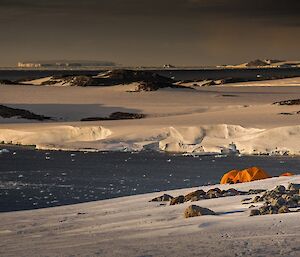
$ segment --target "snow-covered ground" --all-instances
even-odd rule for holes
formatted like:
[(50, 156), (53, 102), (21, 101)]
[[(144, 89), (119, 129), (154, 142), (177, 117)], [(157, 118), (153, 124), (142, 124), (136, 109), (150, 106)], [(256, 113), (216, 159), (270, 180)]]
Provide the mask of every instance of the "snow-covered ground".
[[(125, 256), (176, 256), (180, 257), (191, 256), (299, 256), (300, 230), (300, 212), (292, 213), (257, 216), (249, 216), (250, 211), (249, 204), (242, 204), (241, 200), (250, 196), (245, 195), (197, 201), (193, 203), (202, 207), (210, 208), (219, 215), (213, 216), (202, 216), (185, 219), (183, 215), (185, 208), (191, 204), (187, 203), (171, 206), (167, 204), (162, 206), (160, 202), (148, 202), (154, 197), (161, 195), (161, 193), (146, 194), (81, 204), (30, 211), (24, 211), (0, 214), (1, 225), (0, 234), (0, 256), (8, 256)], [(287, 185), (291, 182), (300, 184), (300, 176), (274, 178), (233, 185), (219, 185), (200, 187), (204, 190), (217, 187), (227, 189), (233, 187), (240, 190), (259, 189), (271, 189), (278, 185)], [(173, 196), (189, 193), (197, 188), (189, 188), (165, 192)]]
[[(0, 141), (17, 144), (35, 145), (39, 148), (73, 150), (130, 150), (153, 149), (165, 151), (209, 153), (225, 151), (234, 144), (242, 154), (268, 153), (275, 154), (300, 154), (299, 138), (300, 140), (299, 105), (283, 106), (271, 104), (281, 100), (300, 99), (300, 79), (296, 77), (293, 81), (283, 80), (268, 82), (256, 82), (247, 87), (245, 83), (196, 89), (166, 89), (153, 92), (129, 93), (131, 86), (96, 87), (22, 86), (0, 86), (0, 103), (9, 107), (25, 109), (37, 114), (53, 117), (56, 121), (46, 122), (36, 122), (14, 118), (10, 119), (0, 118)], [(30, 211), (0, 213), (0, 256), (134, 256), (138, 257), (167, 256), (300, 256), (299, 242), (300, 213), (294, 213), (249, 217), (249, 208), (240, 201), (248, 196), (237, 196), (206, 200), (193, 203), (213, 210), (220, 215), (184, 219), (183, 214), (184, 210), (190, 203), (171, 206), (148, 201), (161, 193), (154, 193), (81, 204)], [(290, 182), (300, 183), (300, 175), (289, 177), (273, 178), (254, 182), (235, 185), (214, 185), (222, 189), (233, 187), (242, 190), (266, 188), (270, 189), (280, 184), (286, 185)], [(142, 113), (147, 115), (145, 119), (106, 121), (80, 122), (81, 118), (106, 116), (117, 111)], [(191, 192), (194, 188), (166, 192), (174, 196)]]
[[(25, 109), (37, 114), (53, 117), (55, 121), (44, 123), (16, 118), (6, 119), (0, 118), (0, 142), (19, 144), (35, 145), (42, 149), (89, 150), (93, 151), (114, 150), (134, 150), (151, 149), (168, 152), (219, 153), (223, 151), (227, 152), (233, 142), (241, 154), (283, 154), (300, 155), (300, 147), (298, 143), (300, 138), (299, 105), (273, 105), (274, 102), (293, 99), (300, 99), (300, 78), (243, 83), (229, 84), (224, 86), (206, 87), (195, 90), (187, 89), (163, 89), (153, 92), (129, 92), (133, 85), (120, 85), (108, 87), (85, 87), (33, 86), (26, 85), (10, 86), (0, 86), (0, 103), (13, 108)], [(90, 122), (80, 122), (81, 119), (91, 117), (106, 117), (116, 111), (146, 114), (146, 118), (135, 120), (96, 121)]]

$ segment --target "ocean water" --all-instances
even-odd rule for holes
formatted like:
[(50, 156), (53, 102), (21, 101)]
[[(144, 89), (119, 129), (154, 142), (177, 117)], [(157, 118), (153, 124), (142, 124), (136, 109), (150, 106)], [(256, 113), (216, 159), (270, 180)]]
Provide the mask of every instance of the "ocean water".
[(204, 156), (200, 157), (173, 155), (154, 152), (142, 152), (138, 153), (120, 152), (91, 153), (52, 151), (42, 151), (21, 147), (6, 147), (10, 152), (5, 151), (0, 154), (0, 212), (41, 208), (99, 200), (151, 192), (212, 184), (218, 183), (224, 173), (234, 168), (241, 169), (253, 166), (260, 166), (273, 176), (277, 176), (283, 172), (289, 171), (299, 174), (300, 157), (276, 157), (264, 156), (240, 157), (236, 156), (224, 157)]
[[(264, 78), (270, 79), (269, 78), (281, 76), (300, 76), (300, 68), (255, 68), (251, 69), (169, 69), (154, 69), (149, 71), (155, 72), (164, 76), (173, 77), (177, 80), (196, 80), (213, 79), (236, 78), (253, 79), (257, 79), (257, 75), (261, 76), (262, 80)], [(55, 75), (96, 75), (104, 70), (26, 70), (8, 70), (2, 69), (0, 72), (0, 80), (8, 79), (9, 80), (14, 80), (33, 79), (37, 78), (50, 76)]]

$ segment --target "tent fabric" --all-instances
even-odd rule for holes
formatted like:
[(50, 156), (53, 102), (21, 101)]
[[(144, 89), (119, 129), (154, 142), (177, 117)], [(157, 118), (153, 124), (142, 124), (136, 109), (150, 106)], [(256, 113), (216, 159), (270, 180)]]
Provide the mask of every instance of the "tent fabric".
[(223, 176), (220, 183), (223, 184), (234, 183), (234, 181), (233, 183), (234, 179), (238, 173), (240, 171), (236, 170), (232, 170), (230, 171)]
[(293, 176), (296, 174), (289, 172), (284, 172), (286, 173), (283, 173), (279, 176)]
[(223, 176), (220, 183), (222, 184), (235, 183), (249, 182), (251, 181), (269, 178), (270, 177), (265, 171), (258, 167), (250, 167), (252, 168), (248, 168), (241, 171), (234, 170), (230, 171)]

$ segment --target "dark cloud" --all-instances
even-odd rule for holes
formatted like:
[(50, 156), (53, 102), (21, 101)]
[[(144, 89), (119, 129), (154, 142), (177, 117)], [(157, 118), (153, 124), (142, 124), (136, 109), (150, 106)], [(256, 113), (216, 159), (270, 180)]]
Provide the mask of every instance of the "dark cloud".
[(168, 63), (193, 65), (226, 63), (243, 61), (244, 59), (260, 57), (300, 59), (298, 52), (298, 46), (300, 42), (300, 0), (275, 1), (271, 0), (100, 0), (0, 0), (0, 46), (2, 50), (0, 65), (11, 64), (20, 59), (64, 59), (68, 58), (109, 59), (125, 64), (137, 64), (146, 65)]

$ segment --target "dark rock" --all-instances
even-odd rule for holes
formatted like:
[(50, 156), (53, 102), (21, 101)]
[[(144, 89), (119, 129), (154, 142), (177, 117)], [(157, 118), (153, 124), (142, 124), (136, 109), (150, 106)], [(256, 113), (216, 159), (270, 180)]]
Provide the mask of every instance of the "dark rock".
[(186, 195), (185, 196), (185, 201), (187, 201), (191, 200), (196, 201), (204, 198), (203, 195), (204, 197), (206, 193), (204, 192), (206, 191), (201, 190), (197, 190), (195, 191), (190, 193)]
[(290, 211), (288, 207), (284, 205), (285, 206), (281, 206), (278, 211), (278, 213), (286, 213), (290, 212)]
[(257, 209), (252, 209), (250, 212), (250, 216), (254, 216), (261, 215), (260, 211)]
[(218, 198), (222, 196), (222, 194), (217, 192), (218, 191), (209, 191), (211, 192), (207, 192), (206, 195), (209, 199), (216, 198)]
[(171, 198), (170, 205), (174, 205), (184, 203), (185, 198), (183, 197), (185, 196), (181, 195), (177, 197), (176, 197), (172, 199)]
[(142, 114), (133, 113), (121, 112), (115, 112), (111, 114), (110, 113), (109, 117), (90, 117), (81, 119), (81, 121), (91, 121), (108, 120), (118, 120), (135, 119), (141, 119), (146, 117), (146, 115)]
[(247, 202), (253, 199), (251, 198), (245, 198), (240, 201), (242, 202)]
[(222, 195), (225, 196), (231, 196), (240, 195), (241, 193), (241, 192), (233, 188), (230, 188), (230, 189), (222, 191)]
[(151, 200), (151, 202), (156, 202), (169, 201), (173, 199), (175, 197), (171, 197), (173, 196), (166, 194), (161, 195), (163, 196), (156, 197)]
[(264, 66), (268, 66), (270, 65), (266, 62), (258, 59), (257, 60), (251, 61), (246, 64), (247, 67), (259, 67)]
[(212, 198), (217, 198), (221, 196), (222, 196), (222, 191), (218, 188), (214, 188), (209, 190), (208, 190), (206, 194), (207, 197), (211, 199)]
[(46, 120), (50, 120), (53, 118), (45, 116), (32, 113), (32, 112), (22, 109), (13, 108), (2, 105), (0, 105), (0, 116), (3, 118), (10, 118), (14, 117), (32, 120), (36, 120), (41, 121)]
[(274, 206), (278, 207), (279, 208), (287, 203), (286, 202), (284, 199), (285, 198), (280, 197), (278, 198), (271, 199), (271, 205)]
[(222, 193), (222, 189), (221, 191), (219, 188), (212, 188), (214, 189), (209, 189), (207, 192), (208, 195), (210, 192), (216, 192), (220, 194)]
[(179, 87), (173, 84), (175, 82), (173, 79), (159, 75), (150, 71), (138, 70), (115, 69), (107, 72), (98, 76), (97, 77), (98, 84), (103, 85), (108, 85), (127, 84), (135, 82), (139, 82), (136, 90), (137, 92), (142, 91), (153, 91), (157, 90), (161, 88), (172, 87), (176, 88)]
[(277, 193), (281, 193), (281, 194), (285, 193), (286, 189), (283, 185), (278, 185), (280, 186), (276, 186), (276, 188), (272, 191), (275, 191)]
[(253, 198), (253, 203), (254, 203), (258, 202), (263, 201), (262, 197), (260, 196), (255, 196), (254, 200)]
[(300, 189), (300, 184), (298, 184), (290, 183), (288, 187), (288, 190), (293, 191), (298, 191), (298, 194)]
[(290, 208), (295, 208), (299, 206), (299, 201), (297, 201), (292, 199), (288, 201), (287, 200), (286, 205)]
[(266, 205), (268, 206), (263, 206), (259, 208), (259, 209), (261, 215), (273, 214), (277, 214), (278, 212), (278, 207), (276, 206)]
[(281, 105), (300, 105), (300, 99), (295, 99), (291, 100), (287, 100), (276, 102), (272, 103), (274, 104)]
[(7, 80), (3, 79), (5, 80), (0, 80), (0, 84), (7, 85), (17, 85), (20, 83), (9, 80)]
[(184, 215), (185, 218), (200, 216), (205, 215), (215, 215), (217, 214), (213, 211), (207, 208), (205, 208), (195, 205), (191, 205), (185, 210)]
[(259, 194), (267, 191), (264, 189), (250, 189), (248, 192), (248, 194)]
[(139, 85), (136, 91), (152, 91), (157, 90), (161, 88), (171, 87), (178, 88), (178, 86), (173, 83), (177, 82), (170, 78), (162, 76), (156, 73), (150, 71), (140, 70), (114, 69), (103, 73), (96, 76), (86, 75), (65, 75), (53, 76), (48, 80), (41, 83), (41, 85), (49, 85), (60, 84), (64, 85), (85, 87), (88, 86), (109, 86), (127, 84), (137, 82)]

